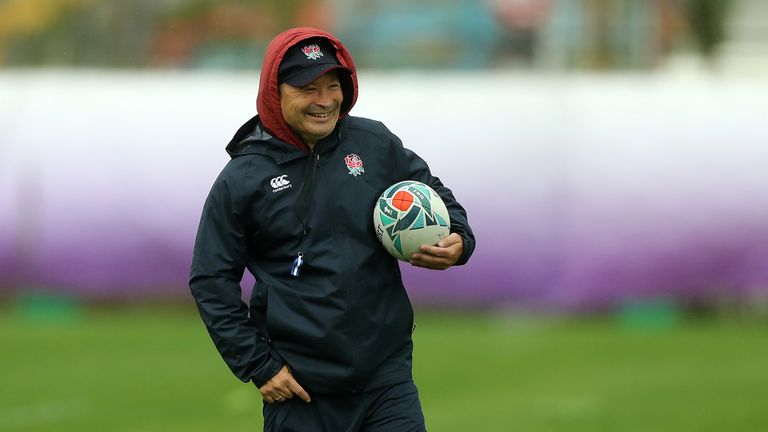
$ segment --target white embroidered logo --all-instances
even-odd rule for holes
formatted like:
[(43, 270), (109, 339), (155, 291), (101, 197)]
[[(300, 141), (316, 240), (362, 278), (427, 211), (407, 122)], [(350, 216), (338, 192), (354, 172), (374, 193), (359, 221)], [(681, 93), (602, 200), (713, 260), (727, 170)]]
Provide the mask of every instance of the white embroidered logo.
[(282, 175), (271, 179), (270, 184), (273, 188), (272, 192), (275, 193), (292, 187), (289, 180), (287, 179), (287, 175)]

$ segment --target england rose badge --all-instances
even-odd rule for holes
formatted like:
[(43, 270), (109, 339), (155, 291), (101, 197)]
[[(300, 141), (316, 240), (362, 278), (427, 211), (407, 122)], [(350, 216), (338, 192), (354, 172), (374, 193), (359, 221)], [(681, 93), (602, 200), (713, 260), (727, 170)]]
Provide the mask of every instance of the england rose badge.
[(350, 154), (345, 157), (345, 162), (350, 174), (356, 177), (364, 173), (365, 171), (363, 166), (363, 162), (359, 156), (355, 154)]

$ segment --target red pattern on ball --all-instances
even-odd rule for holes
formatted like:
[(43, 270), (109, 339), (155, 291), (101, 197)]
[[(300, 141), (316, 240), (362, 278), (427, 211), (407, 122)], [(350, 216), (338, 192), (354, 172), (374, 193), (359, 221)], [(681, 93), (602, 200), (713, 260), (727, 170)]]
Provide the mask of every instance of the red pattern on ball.
[(413, 196), (410, 192), (404, 191), (398, 191), (392, 199), (392, 205), (396, 208), (401, 211), (407, 211), (411, 206), (414, 200)]

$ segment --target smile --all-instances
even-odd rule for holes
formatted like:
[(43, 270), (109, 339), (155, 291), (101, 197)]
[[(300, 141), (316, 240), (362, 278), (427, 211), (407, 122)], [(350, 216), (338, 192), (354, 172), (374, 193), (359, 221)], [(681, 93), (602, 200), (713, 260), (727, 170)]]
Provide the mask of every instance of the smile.
[(326, 118), (330, 116), (330, 113), (306, 113), (309, 115), (316, 118)]

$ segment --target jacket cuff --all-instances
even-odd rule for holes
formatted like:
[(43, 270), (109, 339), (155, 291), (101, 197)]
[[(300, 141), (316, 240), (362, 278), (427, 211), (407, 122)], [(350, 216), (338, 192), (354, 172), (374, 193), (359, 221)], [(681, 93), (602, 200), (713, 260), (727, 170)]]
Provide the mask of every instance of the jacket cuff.
[(474, 250), (475, 246), (475, 240), (466, 233), (462, 231), (453, 231), (462, 237), (463, 241), (463, 250), (462, 254), (459, 259), (454, 265), (455, 266), (463, 265), (467, 263)]
[(286, 364), (284, 360), (273, 352), (270, 354), (270, 358), (264, 366), (255, 374), (251, 377), (251, 381), (258, 389), (262, 386), (279, 372), (284, 365)]

